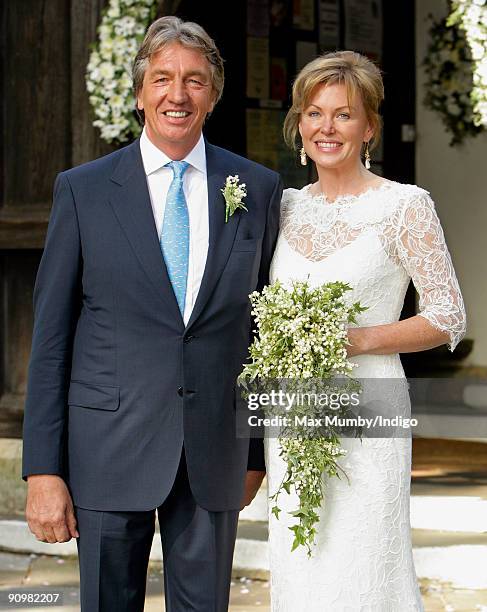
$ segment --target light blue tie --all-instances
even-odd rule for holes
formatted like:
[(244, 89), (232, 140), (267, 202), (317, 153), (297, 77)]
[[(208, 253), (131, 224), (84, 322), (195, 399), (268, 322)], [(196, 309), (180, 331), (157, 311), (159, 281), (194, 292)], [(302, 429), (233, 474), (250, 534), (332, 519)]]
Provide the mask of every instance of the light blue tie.
[(168, 191), (160, 240), (161, 249), (164, 257), (169, 276), (181, 314), (184, 315), (189, 257), (189, 215), (183, 189), (183, 176), (189, 165), (186, 161), (172, 161), (166, 165), (173, 170), (173, 178)]

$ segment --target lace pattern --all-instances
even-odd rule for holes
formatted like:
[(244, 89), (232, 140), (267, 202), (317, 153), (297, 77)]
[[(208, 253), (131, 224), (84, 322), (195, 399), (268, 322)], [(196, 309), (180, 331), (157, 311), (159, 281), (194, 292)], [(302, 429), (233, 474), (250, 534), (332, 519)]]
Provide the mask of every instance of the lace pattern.
[(432, 200), (428, 192), (413, 185), (405, 185), (387, 180), (380, 187), (370, 189), (358, 196), (343, 196), (331, 203), (326, 202), (323, 197), (309, 195), (309, 185), (301, 190), (291, 189), (285, 190), (282, 205), (282, 233), (291, 248), (311, 262), (321, 262), (349, 245), (367, 232), (375, 234), (387, 255), (398, 267), (402, 267), (411, 279), (420, 297), (419, 314), (425, 318), (436, 328), (449, 334), (452, 351), (464, 335), (466, 330), (465, 307), (441, 226)]
[[(332, 203), (311, 195), (308, 187), (301, 190), (289, 189), (284, 192), (281, 216), (281, 229), (270, 271), (271, 281), (307, 280), (313, 286), (336, 279), (348, 282), (353, 289), (347, 297), (359, 301), (368, 308), (358, 318), (359, 325), (387, 324), (399, 320), (407, 287), (411, 277), (420, 296), (420, 314), (437, 328), (449, 333), (452, 350), (465, 333), (465, 313), (462, 298), (441, 227), (429, 194), (418, 187), (388, 181), (357, 196), (344, 196)], [(318, 527), (317, 542), (311, 558), (301, 549), (291, 552), (292, 534), (289, 528), (295, 521), (288, 513), (297, 507), (295, 493), (282, 497), (280, 518), (269, 515), (269, 527), (272, 612), (421, 612), (423, 607), (415, 575), (410, 532), (409, 507), (411, 463), (411, 440), (394, 438), (343, 439), (348, 452), (340, 461), (349, 479), (331, 479), (325, 483), (325, 498)], [(360, 378), (403, 378), (404, 374), (398, 354), (388, 355), (361, 355), (355, 358), (357, 367), (353, 374)], [(276, 492), (285, 472), (278, 440), (267, 439), (266, 458), (269, 494)], [(385, 402), (395, 414), (410, 414), (409, 399), (394, 394)]]

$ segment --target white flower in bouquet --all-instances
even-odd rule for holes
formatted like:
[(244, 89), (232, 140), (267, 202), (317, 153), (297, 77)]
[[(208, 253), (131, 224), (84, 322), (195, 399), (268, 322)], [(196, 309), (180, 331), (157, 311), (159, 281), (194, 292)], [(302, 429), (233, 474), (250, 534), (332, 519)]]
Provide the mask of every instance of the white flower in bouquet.
[[(245, 388), (258, 379), (284, 380), (286, 385), (306, 386), (308, 380), (311, 390), (316, 385), (326, 388), (335, 376), (350, 376), (355, 366), (347, 359), (348, 325), (356, 322), (356, 315), (365, 310), (358, 302), (349, 305), (345, 299), (346, 292), (351, 290), (351, 286), (341, 282), (332, 282), (313, 288), (306, 282), (296, 281), (288, 288), (278, 281), (262, 289), (262, 293), (255, 292), (250, 295), (257, 334), (249, 350), (250, 362), (245, 365), (239, 381)], [(293, 550), (301, 545), (306, 546), (310, 555), (319, 517), (317, 511), (324, 501), (323, 475), (330, 477), (339, 476), (341, 470), (337, 461), (345, 452), (341, 447), (340, 440), (336, 432), (329, 427), (324, 437), (322, 429), (291, 427), (291, 431), (285, 428), (279, 438), (282, 457), (287, 465), (287, 472), (279, 488), (271, 497), (273, 514), (279, 519), (278, 497), (284, 491), (289, 494), (292, 486), (299, 499), (299, 506), (292, 514), (298, 522), (291, 528), (294, 533)], [(305, 406), (301, 415), (305, 415), (310, 406)]]

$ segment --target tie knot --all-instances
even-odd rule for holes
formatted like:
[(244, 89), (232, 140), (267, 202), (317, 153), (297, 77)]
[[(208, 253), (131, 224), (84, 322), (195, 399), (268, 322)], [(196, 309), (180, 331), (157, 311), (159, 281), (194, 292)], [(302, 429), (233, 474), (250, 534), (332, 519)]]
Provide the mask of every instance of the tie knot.
[(184, 161), (171, 161), (166, 165), (172, 169), (174, 179), (178, 179), (181, 180), (185, 172), (189, 166), (189, 163)]

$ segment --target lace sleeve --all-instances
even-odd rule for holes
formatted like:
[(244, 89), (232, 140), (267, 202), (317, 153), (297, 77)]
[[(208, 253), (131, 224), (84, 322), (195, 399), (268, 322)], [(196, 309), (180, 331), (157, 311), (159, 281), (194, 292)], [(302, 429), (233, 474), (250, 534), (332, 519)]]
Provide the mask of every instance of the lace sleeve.
[(397, 239), (398, 257), (412, 279), (420, 298), (418, 314), (425, 318), (436, 328), (449, 334), (450, 338), (449, 348), (452, 352), (466, 332), (466, 317), (463, 299), (445, 240), (443, 231), (432, 200), (426, 191), (420, 190), (414, 196), (408, 199), (402, 210), (398, 228)]

